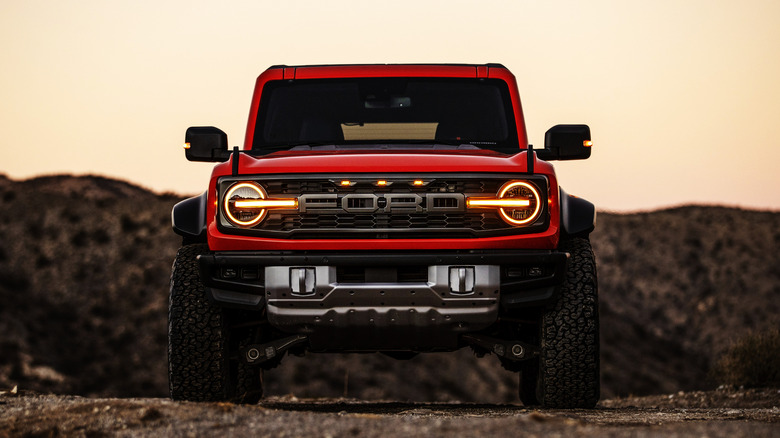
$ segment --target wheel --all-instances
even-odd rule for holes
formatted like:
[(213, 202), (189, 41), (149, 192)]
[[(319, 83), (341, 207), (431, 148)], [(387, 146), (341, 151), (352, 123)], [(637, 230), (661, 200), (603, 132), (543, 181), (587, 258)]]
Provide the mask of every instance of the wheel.
[(556, 302), (542, 313), (540, 321), (540, 358), (523, 364), (520, 377), (520, 398), (523, 403), (529, 405), (540, 405), (547, 408), (593, 408), (600, 398), (598, 288), (595, 262), (590, 242), (582, 237), (562, 240), (560, 249), (571, 254), (563, 286)]
[(200, 401), (230, 401), (240, 403), (256, 403), (262, 396), (262, 370), (248, 365), (239, 359), (237, 354), (239, 347), (250, 344), (255, 334), (251, 329), (231, 329), (230, 324), (238, 323), (233, 314), (215, 305), (207, 296), (199, 277), (197, 256), (209, 252), (206, 244), (184, 245), (178, 252), (173, 265), (170, 285), (168, 355), (169, 386), (171, 398), (175, 400)]

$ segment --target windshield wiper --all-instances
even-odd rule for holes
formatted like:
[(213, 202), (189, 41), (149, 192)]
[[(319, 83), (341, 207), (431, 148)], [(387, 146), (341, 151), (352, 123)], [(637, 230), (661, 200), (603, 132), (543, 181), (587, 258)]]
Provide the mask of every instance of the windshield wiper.
[(322, 146), (335, 146), (334, 142), (291, 142), (289, 143), (274, 145), (264, 145), (260, 148), (254, 148), (248, 151), (251, 155), (259, 156), (281, 151), (291, 150), (295, 148), (306, 147), (310, 147), (310, 148)]
[(280, 151), (332, 150), (389, 150), (418, 149), (432, 149), (436, 150), (449, 149), (454, 146), (457, 149), (484, 149), (483, 144), (495, 144), (492, 142), (474, 142), (459, 140), (404, 140), (400, 141), (384, 140), (374, 140), (345, 143), (337, 143), (332, 141), (314, 142), (293, 142), (276, 145), (265, 145), (258, 149), (254, 149), (248, 151), (251, 155), (260, 156), (269, 154)]

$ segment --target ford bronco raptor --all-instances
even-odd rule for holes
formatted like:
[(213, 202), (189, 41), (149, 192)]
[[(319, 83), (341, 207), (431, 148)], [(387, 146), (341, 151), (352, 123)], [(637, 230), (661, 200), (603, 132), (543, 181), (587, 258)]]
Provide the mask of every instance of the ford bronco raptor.
[(558, 408), (591, 408), (599, 400), (599, 334), (596, 267), (588, 236), (596, 224), (593, 204), (568, 194), (559, 185), (551, 161), (589, 158), (591, 149), (590, 129), (585, 125), (557, 125), (546, 132), (544, 149), (534, 149), (528, 141), (515, 77), (503, 65), (389, 65), (273, 66), (257, 78), (243, 147), (228, 147), (227, 134), (214, 127), (190, 127), (185, 134), (186, 159), (216, 163), (206, 192), (177, 204), (172, 211), (173, 230), (184, 238), (172, 268), (169, 309), (169, 383), (174, 400), (256, 402), (262, 395), (262, 371), (278, 365), (286, 353), (323, 352), (381, 352), (400, 359), (427, 352), (449, 352), (469, 346), (480, 356), (493, 353), (506, 368), (519, 374), (519, 397), (524, 404)]

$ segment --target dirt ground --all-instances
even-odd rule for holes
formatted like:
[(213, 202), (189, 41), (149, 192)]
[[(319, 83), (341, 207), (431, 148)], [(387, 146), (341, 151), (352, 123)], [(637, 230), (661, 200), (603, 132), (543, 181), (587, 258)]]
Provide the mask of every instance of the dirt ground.
[(298, 399), (292, 396), (265, 399), (258, 405), (246, 406), (223, 403), (198, 403), (176, 402), (165, 399), (100, 399), (21, 392), (17, 394), (6, 392), (0, 396), (0, 437), (36, 437), (167, 436), (250, 436), (364, 437), (405, 436), (446, 437), (457, 436), (486, 437), (523, 435), (528, 437), (589, 436), (723, 436), (780, 437), (780, 389), (740, 390), (722, 388), (711, 392), (682, 392), (670, 395), (605, 400), (594, 410), (543, 410), (508, 404), (373, 402), (350, 399)]

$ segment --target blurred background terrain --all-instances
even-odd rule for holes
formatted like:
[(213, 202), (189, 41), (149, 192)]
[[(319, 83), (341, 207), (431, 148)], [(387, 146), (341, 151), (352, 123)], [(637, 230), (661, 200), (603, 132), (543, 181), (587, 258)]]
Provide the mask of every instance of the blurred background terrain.
[[(99, 177), (53, 176), (17, 181), (0, 176), (0, 389), (19, 385), (20, 389), (104, 397), (167, 396), (166, 343), (168, 276), (180, 239), (170, 229), (170, 210), (183, 196), (154, 193), (126, 182)], [(733, 343), (753, 333), (776, 329), (780, 323), (780, 213), (719, 207), (689, 206), (627, 215), (599, 212), (597, 227), (591, 238), (599, 265), (603, 396), (656, 394), (717, 387), (710, 371)], [(349, 397), (422, 401), (517, 402), (517, 376), (502, 369), (495, 357), (476, 358), (468, 348), (455, 353), (420, 355), (410, 361), (398, 361), (382, 355), (312, 355), (286, 358), (281, 366), (265, 374), (266, 393), (313, 397)]]

